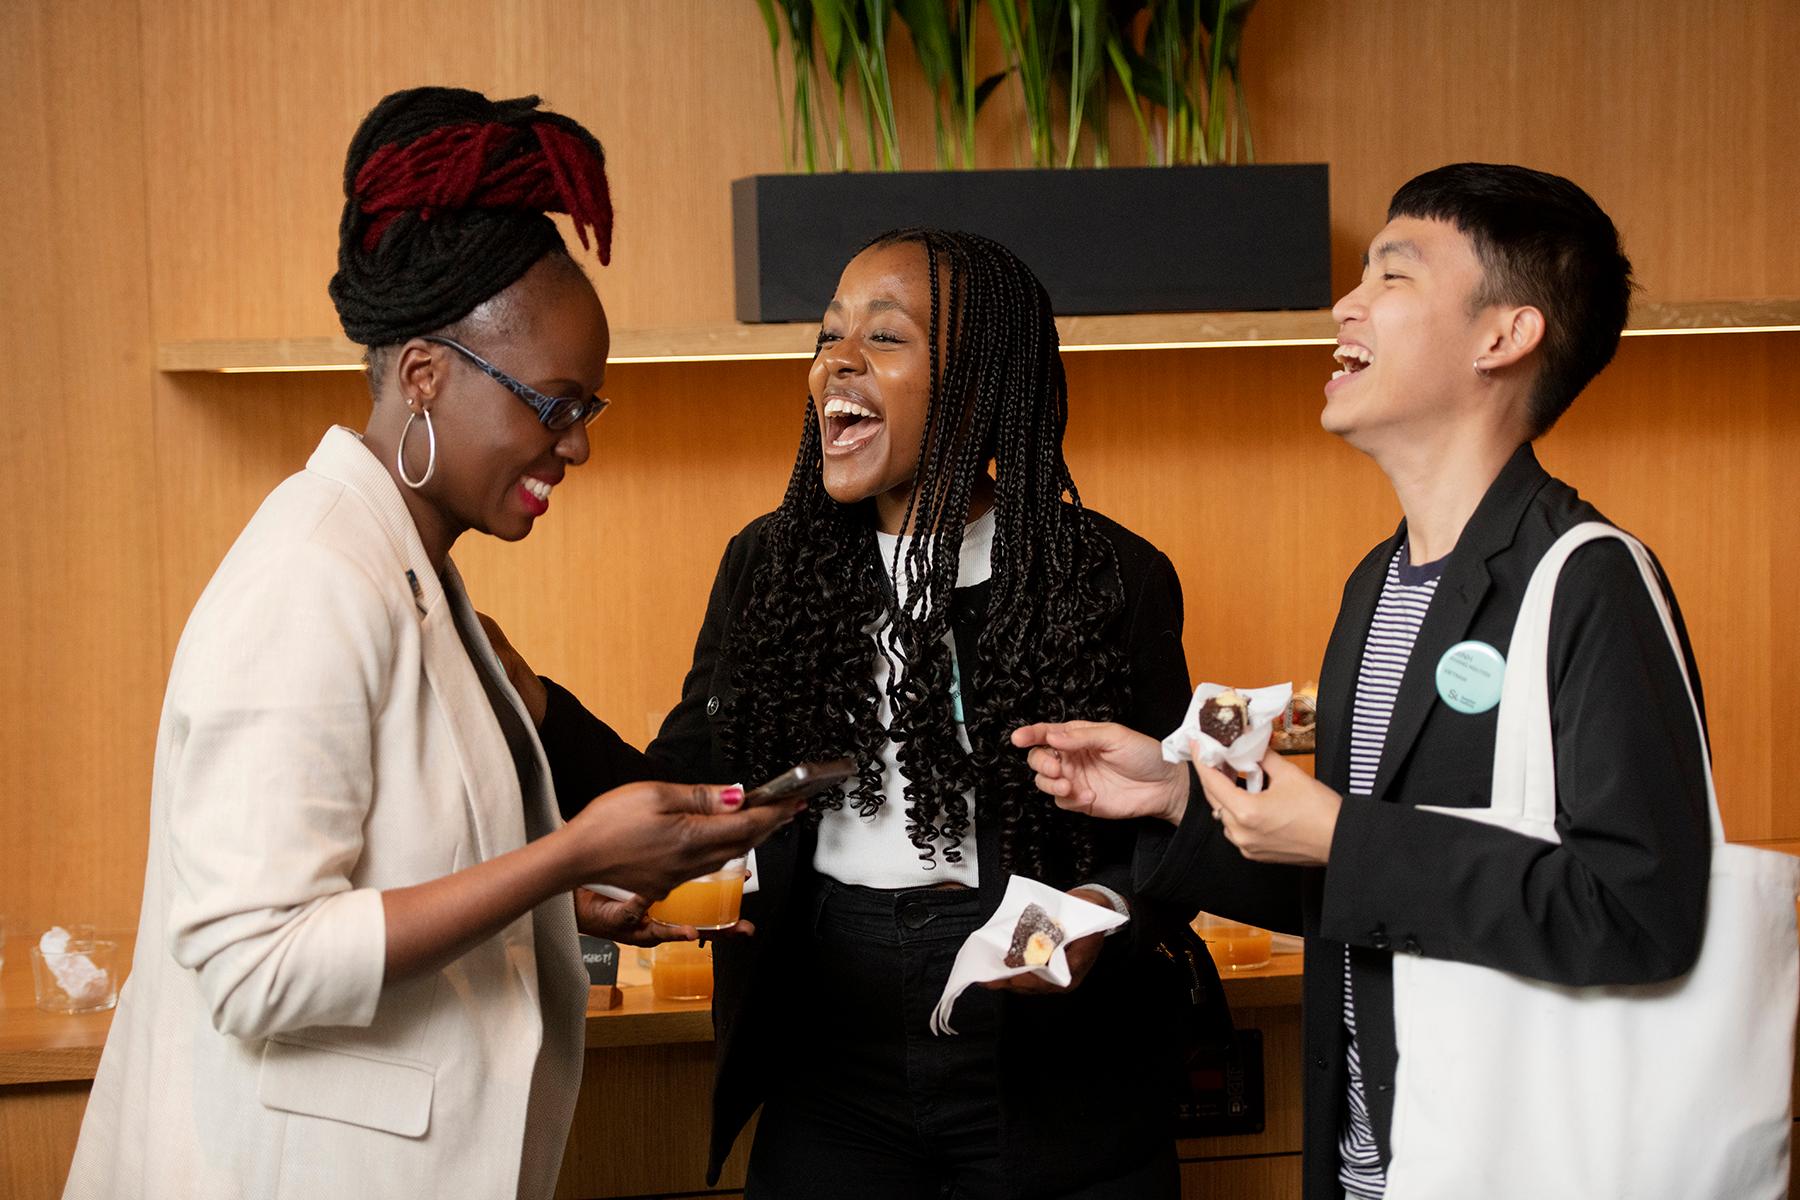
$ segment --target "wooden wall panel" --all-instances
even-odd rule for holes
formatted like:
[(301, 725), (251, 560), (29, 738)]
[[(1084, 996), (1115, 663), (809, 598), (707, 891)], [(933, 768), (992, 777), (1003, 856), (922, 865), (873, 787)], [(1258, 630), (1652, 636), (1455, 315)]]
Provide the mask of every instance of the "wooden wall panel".
[(804, 409), (806, 363), (778, 363), (629, 366), (609, 369), (608, 392), (618, 400), (593, 427), (593, 457), (562, 484), (541, 527), (516, 547), (485, 538), (466, 538), (455, 553), (473, 591), (538, 669), (563, 680), (634, 742), (648, 737), (678, 697), (710, 588), (726, 542), (752, 518), (777, 507), (790, 475)]
[[(567, 1146), (556, 1194), (559, 1200), (580, 1200), (587, 1197), (720, 1194), (705, 1187), (710, 1124), (707, 1116), (714, 1071), (714, 1045), (707, 1043), (615, 1048), (587, 1055), (571, 1138)], [(742, 1187), (755, 1121), (722, 1166), (720, 1189)]]
[(164, 663), (155, 575), (160, 531), (154, 486), (142, 153), (136, 19), (118, 20), (114, 4), (33, 1), (6, 5), (6, 37), (0, 40), (0, 161), (7, 164), (0, 190), (0, 327), (5, 357), (0, 392), (0, 506), (9, 521), (0, 558), (0, 907), (23, 932), (54, 922), (128, 923), (136, 912), (147, 810), (144, 800)]
[(0, 1093), (0, 1186), (0, 1195), (13, 1200), (55, 1200), (62, 1195), (91, 1087), (88, 1081), (13, 1086)]
[(1184, 1200), (1214, 1200), (1225, 1196), (1235, 1200), (1296, 1200), (1301, 1194), (1302, 1180), (1301, 1155), (1295, 1154), (1182, 1163), (1181, 1168), (1181, 1194)]
[(1589, 190), (1618, 221), (1641, 281), (1655, 296), (1690, 299), (1794, 295), (1800, 288), (1800, 230), (1791, 218), (1791, 199), (1800, 189), (1800, 162), (1784, 147), (1784, 130), (1800, 106), (1800, 78), (1792, 68), (1793, 47), (1800, 44), (1800, 5), (1781, 3), (1519, 0), (1496, 6), (1465, 0), (1395, 0), (1377, 5), (1340, 2), (1259, 6), (1246, 28), (1246, 84), (1265, 160), (1330, 162), (1332, 169), (1335, 280), (1342, 291), (1358, 277), (1360, 257), (1397, 184), (1420, 171), (1455, 160), (1515, 161), (1571, 176)]
[[(606, 5), (504, 0), (341, 0), (328, 9), (225, 0), (143, 6), (146, 137), (153, 165), (147, 187), (157, 338), (278, 337), (338, 332), (323, 286), (332, 269), (344, 147), (360, 115), (387, 90), (429, 81), (514, 94), (534, 90), (595, 129), (607, 147), (619, 219), (618, 259), (599, 276), (616, 324), (651, 327), (730, 317), (729, 179), (783, 165), (774, 87), (759, 16), (749, 0), (614, 0)], [(1395, 185), (1418, 170), (1463, 158), (1518, 160), (1574, 175), (1616, 214), (1646, 286), (1665, 298), (1788, 296), (1800, 289), (1800, 239), (1784, 200), (1800, 190), (1800, 163), (1777, 138), (1781, 116), (1800, 109), (1800, 81), (1778, 52), (1800, 42), (1800, 7), (1787, 3), (1516, 0), (1497, 9), (1468, 0), (1396, 0), (1382, 5), (1339, 3), (1260, 6), (1247, 26), (1246, 81), (1264, 161), (1328, 161), (1333, 169), (1335, 278), (1344, 289)], [(894, 60), (909, 166), (930, 164), (930, 109), (905, 37), (897, 32)], [(985, 166), (1013, 165), (1017, 111), (1005, 89), (981, 127)], [(1120, 111), (1113, 140), (1117, 162), (1139, 161), (1135, 129)]]
[(1186, 612), (1186, 647), (1195, 678), (1243, 685), (1315, 679), (1344, 580), (1368, 546), (1392, 530), (1400, 510), (1370, 461), (1320, 430), (1317, 416), (1332, 362), (1323, 347), (1257, 351), (1208, 350), (1068, 355), (1072, 398), (1068, 458), (1086, 503), (1147, 537), (1169, 554), (1182, 579)]
[(1729, 837), (1756, 840), (1800, 837), (1800, 805), (1792, 797), (1785, 747), (1774, 719), (1800, 669), (1800, 645), (1794, 640), (1794, 583), (1800, 575), (1800, 538), (1794, 537), (1787, 481), (1800, 448), (1800, 418), (1788, 380), (1800, 366), (1800, 334), (1627, 340), (1618, 361), (1575, 406), (1542, 445), (1545, 466), (1570, 478), (1611, 519), (1641, 536), (1657, 552), (1676, 590), (1697, 656), (1707, 705), (1720, 801)]
[(361, 430), (370, 410), (368, 391), (360, 374), (312, 375), (203, 375), (161, 376), (156, 380), (158, 494), (161, 510), (167, 513), (157, 580), (165, 616), (162, 634), (171, 659), (190, 610), (225, 554), (265, 496), (284, 478), (302, 469), (324, 432), (336, 423)]
[[(338, 332), (324, 285), (333, 269), (345, 147), (360, 117), (387, 91), (423, 83), (473, 87), (499, 95), (539, 93), (555, 108), (590, 124), (606, 146), (618, 218), (617, 258), (599, 277), (616, 325), (653, 326), (730, 317), (729, 202), (724, 180), (781, 164), (773, 86), (755, 5), (689, 0), (570, 5), (553, 0), (343, 1), (328, 9), (202, 0), (190, 4), (144, 6), (146, 113), (152, 145), (165, 152), (148, 190), (155, 238), (156, 334), (161, 339)], [(194, 228), (195, 214), (205, 214), (205, 233)]]

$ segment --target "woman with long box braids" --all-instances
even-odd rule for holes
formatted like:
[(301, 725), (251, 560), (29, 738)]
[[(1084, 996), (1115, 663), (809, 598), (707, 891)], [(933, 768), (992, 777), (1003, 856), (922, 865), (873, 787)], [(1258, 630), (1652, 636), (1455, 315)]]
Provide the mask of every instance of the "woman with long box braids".
[(599, 412), (609, 336), (600, 302), (545, 212), (567, 212), (604, 261), (612, 223), (600, 144), (573, 120), (539, 111), (535, 97), (494, 103), (474, 92), (429, 87), (388, 96), (367, 116), (348, 151), (339, 268), (330, 288), (348, 336), (367, 346), (373, 406), (365, 431), (331, 428), (304, 468), (269, 494), (193, 608), (171, 668), (156, 750), (146, 882), (134, 962), (97, 1073), (65, 1195), (180, 1200), (552, 1196), (580, 1081), (587, 982), (576, 942), (577, 925), (629, 941), (649, 936), (641, 910), (574, 888), (591, 881), (652, 896), (743, 851), (794, 814), (742, 810), (741, 790), (644, 782), (602, 796), (566, 826), (558, 816), (541, 747), (479, 624), (448, 551), (467, 529), (517, 541), (545, 514), (554, 484), (588, 456), (587, 421)]
[[(1179, 723), (1187, 697), (1178, 582), (1168, 559), (1146, 541), (1083, 507), (1062, 453), (1068, 398), (1051, 306), (1039, 280), (1004, 246), (967, 234), (912, 229), (880, 236), (848, 265), (822, 323), (796, 463), (780, 508), (753, 522), (727, 546), (680, 702), (647, 752), (638, 755), (554, 683), (533, 695), (527, 672), (517, 671), (528, 705), (537, 710), (565, 813), (623, 779), (655, 774), (762, 781), (801, 761), (854, 757), (859, 774), (758, 850), (745, 911), (758, 933), (717, 944), (714, 1013), (718, 1052), (711, 1149), (712, 1178), (760, 1104), (745, 1194), (759, 1200), (1034, 1196), (1150, 1198), (1177, 1195), (1170, 1080), (1178, 1059), (1172, 1007), (1150, 982), (1159, 917), (1132, 897), (1133, 830), (1062, 811), (1037, 791), (1009, 732), (1037, 715), (1096, 713), (1157, 734)], [(1001, 990), (970, 989), (955, 1008), (957, 1036), (935, 1037), (927, 1026), (962, 941), (994, 912), (1015, 872), (1131, 915), (1118, 936), (1081, 939), (1066, 949), (1076, 981), (1062, 993), (1028, 974)]]

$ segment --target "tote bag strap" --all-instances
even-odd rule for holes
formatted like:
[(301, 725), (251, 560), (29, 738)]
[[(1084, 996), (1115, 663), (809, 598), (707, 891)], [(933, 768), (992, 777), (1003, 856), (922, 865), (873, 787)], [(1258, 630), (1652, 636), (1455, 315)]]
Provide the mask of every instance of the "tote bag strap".
[(1491, 811), (1478, 818), (1556, 841), (1556, 779), (1548, 681), (1548, 655), (1551, 612), (1556, 585), (1564, 565), (1576, 549), (1599, 538), (1616, 538), (1629, 548), (1660, 618), (1686, 687), (1703, 757), (1713, 844), (1722, 844), (1724, 837), (1704, 729), (1672, 615), (1654, 564), (1642, 542), (1613, 526), (1598, 521), (1578, 524), (1559, 537), (1535, 568), (1520, 609), (1509, 648), (1497, 724)]

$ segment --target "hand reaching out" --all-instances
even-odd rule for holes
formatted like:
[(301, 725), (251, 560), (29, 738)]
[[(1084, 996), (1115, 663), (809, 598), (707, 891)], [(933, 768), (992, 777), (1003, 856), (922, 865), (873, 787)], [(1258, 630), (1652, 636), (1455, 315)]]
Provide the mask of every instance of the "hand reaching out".
[(1013, 745), (1030, 749), (1026, 760), (1036, 775), (1036, 787), (1053, 797), (1058, 807), (1104, 819), (1156, 817), (1178, 825), (1185, 812), (1189, 787), (1181, 764), (1164, 762), (1159, 742), (1117, 723), (1074, 722), (1030, 724), (1013, 732)]

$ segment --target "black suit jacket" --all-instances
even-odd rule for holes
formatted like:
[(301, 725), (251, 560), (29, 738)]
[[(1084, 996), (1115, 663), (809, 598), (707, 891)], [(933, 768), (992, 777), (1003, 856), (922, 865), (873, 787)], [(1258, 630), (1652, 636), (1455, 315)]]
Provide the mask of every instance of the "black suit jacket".
[[(1134, 903), (1129, 935), (1113, 937), (1082, 987), (1063, 997), (1005, 996), (999, 1049), (1003, 1154), (1016, 1195), (1054, 1193), (1120, 1172), (1169, 1147), (1178, 1056), (1176, 1027), (1184, 1000), (1155, 960), (1153, 945), (1172, 924), (1191, 916), (1133, 896), (1136, 824), (1102, 823), (1097, 829), (1097, 868), (1088, 881), (1112, 887)], [(802, 1036), (815, 1006), (795, 1002), (807, 988), (792, 905), (807, 892), (815, 836), (794, 826), (764, 842), (757, 852), (758, 891), (745, 898), (745, 913), (759, 928), (756, 937), (716, 943), (714, 1014), (717, 1057), (709, 1179), (715, 1179), (737, 1136), (764, 1097), (766, 1081), (782, 1068), (787, 1043)], [(762, 546), (763, 517), (732, 539), (721, 563), (680, 700), (649, 749), (638, 753), (555, 684), (541, 733), (564, 814), (572, 814), (599, 793), (634, 778), (732, 782), (742, 773), (725, 755), (721, 734), (738, 696), (725, 653), (733, 623), (745, 609)], [(1181, 641), (1182, 606), (1179, 582), (1165, 554), (1121, 526), (1092, 513), (1114, 550), (1118, 572), (1102, 582), (1125, 600), (1115, 632), (1131, 666), (1128, 724), (1158, 738), (1180, 723), (1190, 691)], [(952, 632), (965, 686), (979, 677), (977, 657), (989, 586), (957, 588), (952, 597)], [(978, 792), (975, 843), (984, 916), (998, 907), (1007, 883), (999, 865), (998, 819), (984, 819)]]
[[(1404, 675), (1371, 796), (1346, 796), (1324, 870), (1248, 869), (1260, 882), (1281, 878), (1296, 892), (1305, 936), (1305, 1195), (1339, 1197), (1337, 1141), (1347, 1085), (1342, 999), (1348, 946), (1366, 1095), (1383, 1161), (1388, 1161), (1396, 1066), (1390, 955), (1397, 951), (1468, 962), (1567, 985), (1647, 983), (1684, 974), (1698, 955), (1711, 857), (1702, 749), (1677, 663), (1630, 553), (1617, 541), (1594, 542), (1571, 557), (1557, 585), (1551, 626), (1549, 678), (1557, 772), (1559, 846), (1447, 814), (1417, 811), (1420, 805), (1482, 807), (1488, 804), (1498, 709), (1468, 716), (1439, 701), (1434, 673), (1442, 653), (1463, 639), (1485, 641), (1505, 653), (1531, 572), (1556, 538), (1577, 523), (1606, 519), (1568, 486), (1548, 476), (1527, 444), (1502, 469), (1450, 554)], [(1320, 677), (1316, 776), (1343, 795), (1348, 790), (1350, 722), (1363, 647), (1389, 562), (1405, 541), (1405, 524), (1358, 565), (1347, 585)], [(1198, 795), (1180, 827), (1141, 868), (1150, 893), (1213, 903), (1204, 866), (1229, 850)], [(1677, 606), (1675, 621), (1697, 696), (1700, 683)], [(1267, 915), (1292, 918), (1294, 910), (1277, 903)]]

